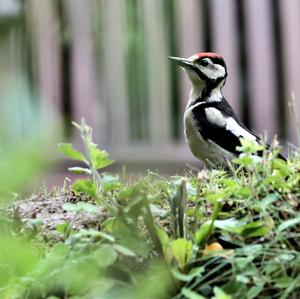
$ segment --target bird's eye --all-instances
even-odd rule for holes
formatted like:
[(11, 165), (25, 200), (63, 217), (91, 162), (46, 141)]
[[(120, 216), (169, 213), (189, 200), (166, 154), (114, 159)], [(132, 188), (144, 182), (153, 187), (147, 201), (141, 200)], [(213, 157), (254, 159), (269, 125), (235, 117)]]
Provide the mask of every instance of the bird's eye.
[(205, 59), (203, 60), (201, 60), (200, 65), (206, 67), (204, 66), (208, 66), (209, 62)]

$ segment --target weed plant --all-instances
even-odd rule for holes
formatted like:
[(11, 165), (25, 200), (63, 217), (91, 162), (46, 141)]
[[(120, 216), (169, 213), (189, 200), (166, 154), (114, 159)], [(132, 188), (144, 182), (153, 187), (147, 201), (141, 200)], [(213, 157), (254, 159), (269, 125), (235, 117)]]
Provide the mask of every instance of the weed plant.
[[(93, 214), (100, 205), (105, 213), (105, 219), (99, 223), (99, 228), (74, 230), (70, 221), (58, 226), (57, 230), (63, 241), (50, 244), (46, 242), (41, 244), (18, 233), (9, 225), (0, 240), (0, 290), (1, 298), (75, 298), (186, 298), (193, 299), (212, 298), (216, 299), (239, 298), (300, 298), (300, 160), (298, 150), (291, 153), (287, 161), (276, 158), (280, 148), (275, 141), (269, 148), (262, 144), (257, 145), (241, 139), (240, 155), (227, 170), (213, 169), (201, 171), (196, 175), (189, 171), (185, 176), (165, 177), (153, 172), (134, 183), (127, 183), (126, 172), (119, 176), (104, 172), (105, 168), (114, 162), (105, 151), (99, 149), (92, 139), (92, 129), (83, 122), (74, 124), (79, 131), (84, 147), (84, 152), (77, 151), (71, 144), (61, 143), (58, 147), (59, 151), (69, 158), (80, 162), (78, 166), (70, 168), (72, 172), (84, 174), (87, 178), (77, 180), (66, 193), (71, 193), (78, 197), (84, 195), (90, 197), (89, 201), (64, 204), (64, 210), (76, 213), (83, 211)], [(263, 150), (262, 158), (254, 155)]]

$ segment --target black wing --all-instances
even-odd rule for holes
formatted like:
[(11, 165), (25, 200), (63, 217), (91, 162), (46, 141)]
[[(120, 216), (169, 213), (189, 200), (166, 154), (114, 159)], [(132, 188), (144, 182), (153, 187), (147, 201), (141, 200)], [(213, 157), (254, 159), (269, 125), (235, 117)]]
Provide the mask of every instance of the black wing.
[[(260, 142), (260, 138), (246, 127), (235, 113), (224, 97), (221, 101), (217, 102), (209, 102), (198, 105), (192, 110), (194, 115), (194, 119), (196, 120), (198, 129), (200, 133), (205, 140), (211, 140), (220, 146), (228, 151), (237, 155), (240, 153), (237, 151), (236, 147), (241, 145), (239, 138), (243, 137)], [(221, 113), (224, 120), (227, 122), (221, 123), (213, 119), (208, 119), (206, 111), (207, 108), (214, 108)], [(277, 156), (281, 159), (286, 160), (286, 158), (280, 154)], [(262, 155), (262, 152), (258, 152), (259, 155)], [(267, 143), (267, 148), (271, 147)]]
[[(236, 147), (241, 145), (239, 138), (241, 137), (245, 137), (245, 135), (251, 136), (254, 140), (259, 141), (259, 138), (243, 125), (242, 123), (231, 107), (224, 98), (221, 102), (213, 102), (203, 103), (193, 108), (194, 119), (196, 120), (198, 129), (200, 133), (205, 140), (211, 140), (223, 148), (230, 152), (236, 154), (240, 154), (236, 149)], [(220, 112), (221, 116), (225, 121), (225, 119), (230, 121), (227, 123), (221, 123), (215, 119), (210, 119), (207, 115), (207, 110), (208, 109), (213, 108)]]

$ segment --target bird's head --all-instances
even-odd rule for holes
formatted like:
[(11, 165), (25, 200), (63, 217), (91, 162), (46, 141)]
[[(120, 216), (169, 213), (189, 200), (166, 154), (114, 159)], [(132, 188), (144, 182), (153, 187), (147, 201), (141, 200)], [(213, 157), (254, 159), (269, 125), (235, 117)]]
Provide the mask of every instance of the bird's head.
[(185, 70), (189, 77), (193, 85), (194, 89), (204, 88), (210, 86), (211, 89), (221, 84), (223, 85), (227, 76), (227, 70), (226, 65), (223, 58), (219, 54), (210, 52), (203, 53), (199, 53), (195, 54), (188, 58), (172, 57), (168, 58), (173, 61), (179, 65)]

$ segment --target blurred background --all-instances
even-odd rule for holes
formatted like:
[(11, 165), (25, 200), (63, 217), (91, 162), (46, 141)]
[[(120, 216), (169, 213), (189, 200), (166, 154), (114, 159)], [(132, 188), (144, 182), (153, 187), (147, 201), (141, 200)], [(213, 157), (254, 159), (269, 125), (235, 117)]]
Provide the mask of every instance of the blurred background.
[[(149, 169), (175, 175), (189, 165), (202, 166), (193, 157), (185, 144), (183, 137), (182, 118), (190, 87), (185, 75), (179, 68), (168, 61), (167, 55), (188, 57), (197, 52), (212, 51), (221, 53), (227, 63), (229, 75), (224, 91), (225, 96), (237, 111), (245, 123), (259, 134), (267, 132), (270, 141), (276, 133), (284, 147), (289, 143), (298, 145), (296, 123), (287, 103), (294, 102), (294, 110), (300, 114), (300, 54), (300, 1), (294, 0), (76, 0), (0, 0), (0, 123), (3, 133), (2, 143), (8, 139), (15, 140), (33, 130), (40, 129), (37, 119), (46, 118), (54, 129), (55, 140), (74, 142), (78, 144), (77, 133), (71, 125), (71, 120), (79, 121), (83, 117), (94, 130), (95, 139), (100, 148), (107, 150), (117, 163), (112, 170), (120, 171), (120, 165), (126, 164), (129, 172), (144, 173)], [(56, 177), (65, 170), (68, 162), (55, 152), (49, 158), (57, 167), (52, 171)]]

